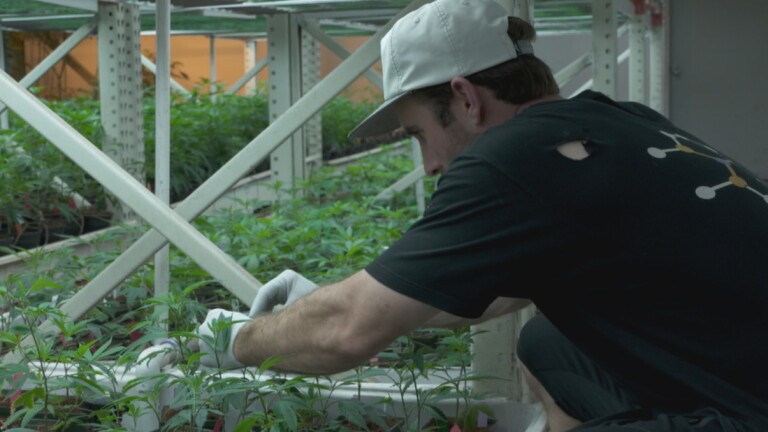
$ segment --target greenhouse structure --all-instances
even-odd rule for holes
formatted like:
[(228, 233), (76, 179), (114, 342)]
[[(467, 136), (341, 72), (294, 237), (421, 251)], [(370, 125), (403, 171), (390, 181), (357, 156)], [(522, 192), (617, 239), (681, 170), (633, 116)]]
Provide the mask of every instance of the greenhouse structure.
[[(516, 332), (535, 312), (534, 307), (467, 329), (472, 336), (470, 361), (447, 364), (435, 359), (436, 369), (426, 374), (415, 342), (399, 342), (413, 351), (380, 367), (321, 378), (275, 373), (265, 368), (248, 371), (205, 371), (197, 366), (193, 344), (184, 348), (190, 328), (177, 329), (167, 323), (198, 307), (175, 308), (180, 262), (192, 269), (182, 283), (187, 296), (196, 287), (225, 296), (228, 307), (247, 309), (267, 276), (260, 267), (275, 260), (253, 246), (250, 257), (234, 256), (232, 228), (213, 228), (206, 217), (236, 224), (233, 213), (262, 218), (297, 197), (311, 204), (335, 200), (332, 188), (313, 195), (311, 178), (319, 175), (332, 186), (337, 172), (386, 153), (403, 160), (368, 197), (375, 203), (403, 202), (412, 220), (422, 213), (434, 183), (424, 176), (418, 145), (399, 135), (359, 145), (359, 152), (332, 158), (325, 154), (324, 109), (362, 76), (366, 90), (376, 101), (382, 85), (379, 62), (381, 38), (399, 18), (431, 0), (0, 0), (0, 143), (3, 155), (28, 160), (30, 175), (46, 169), (35, 152), (56, 152), (108, 192), (112, 226), (0, 256), (3, 391), (0, 425), (45, 430), (103, 430), (363, 430), (371, 409), (408, 419), (399, 430), (417, 430), (443, 413), (470, 413), (479, 430), (543, 432), (547, 424), (542, 409), (525, 386), (515, 355)], [(768, 4), (760, 0), (728, 2), (706, 0), (496, 0), (511, 13), (533, 23), (539, 34), (535, 50), (551, 65), (565, 98), (591, 88), (618, 99), (644, 103), (737, 158), (768, 180), (768, 155), (761, 127), (768, 115), (768, 85), (761, 71), (767, 70)], [(257, 92), (266, 100), (264, 128), (243, 142), (191, 190), (174, 197), (172, 117), (182, 101), (210, 100), (213, 107), (232, 97), (248, 98)], [(89, 135), (72, 124), (72, 115), (62, 115), (39, 87), (46, 74), (66, 68), (92, 80), (93, 111), (84, 110), (101, 128)], [(150, 293), (141, 299), (143, 320), (113, 326), (131, 334), (129, 340), (104, 342), (90, 325), (102, 318), (105, 303), (132, 299), (122, 291), (139, 284)], [(209, 43), (197, 51), (208, 63), (201, 73), (205, 86), (193, 88), (175, 69), (172, 40), (190, 35)], [(225, 41), (243, 43), (248, 64), (241, 75), (227, 84), (220, 79), (226, 68), (217, 58)], [(71, 207), (85, 209), (97, 203), (69, 177), (55, 171), (46, 178), (69, 197)], [(31, 65), (29, 50), (14, 50), (10, 41), (51, 32), (61, 36)], [(94, 41), (98, 55), (95, 71), (83, 66), (71, 53), (86, 40)], [(345, 236), (341, 254), (365, 246), (359, 230), (341, 223), (337, 229)], [(307, 420), (317, 410), (343, 425), (336, 429)], [(338, 64), (331, 71), (321, 71), (321, 49)], [(32, 135), (42, 138), (43, 146), (25, 148), (19, 140)], [(11, 291), (21, 290), (42, 303), (24, 305)], [(60, 276), (75, 264), (88, 267), (80, 276)], [(153, 36), (152, 56), (141, 49), (141, 37)], [(0, 181), (8, 184), (17, 173), (0, 167)], [(365, 42), (353, 50), (339, 41), (353, 37)], [(147, 74), (152, 74), (152, 106), (147, 106)], [(147, 131), (153, 131), (153, 154), (147, 154)], [(89, 265), (98, 251), (108, 251), (94, 268)], [(295, 242), (321, 242), (314, 233)], [(56, 354), (57, 345), (68, 347), (67, 355)], [(388, 163), (374, 160), (362, 170)], [(249, 384), (255, 393), (241, 396)], [(231, 387), (209, 384), (217, 380)]]

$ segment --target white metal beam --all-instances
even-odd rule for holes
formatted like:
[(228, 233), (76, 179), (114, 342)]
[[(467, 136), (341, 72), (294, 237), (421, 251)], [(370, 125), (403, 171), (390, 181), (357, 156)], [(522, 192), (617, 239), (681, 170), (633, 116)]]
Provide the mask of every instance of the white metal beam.
[(669, 97), (668, 93), (669, 85), (668, 79), (669, 51), (670, 53), (668, 40), (669, 30), (669, 1), (654, 2), (654, 10), (651, 11), (650, 54), (650, 87), (649, 106), (664, 115), (669, 115)]
[[(187, 220), (172, 210), (132, 176), (124, 171), (117, 163), (100, 151), (96, 147), (4, 72), (0, 72), (0, 97), (12, 110), (33, 127), (90, 175), (133, 210), (213, 276), (217, 278), (231, 291), (245, 301), (253, 298), (252, 288), (261, 284), (208, 239), (190, 225)], [(61, 308), (66, 313), (66, 306), (78, 308), (83, 305), (70, 305), (71, 301)], [(154, 253), (159, 247), (150, 252)]]
[(37, 0), (37, 1), (55, 5), (68, 7), (86, 10), (94, 12), (98, 10), (98, 0)]
[[(300, 26), (319, 42), (325, 46), (342, 60), (346, 59), (350, 54), (348, 51), (331, 37), (324, 32), (322, 30), (319, 25), (311, 20), (305, 19), (300, 19)], [(383, 78), (378, 74), (371, 70), (367, 70), (363, 75), (374, 85), (381, 89), (383, 88)]]
[[(578, 89), (572, 93), (569, 97), (572, 97), (586, 90), (590, 89), (594, 89), (594, 81), (591, 77), (589, 80)], [(631, 50), (627, 49), (618, 56), (617, 60), (617, 64), (625, 63), (630, 56), (630, 51)]]
[[(240, 179), (257, 165), (275, 148), (315, 114), (327, 103), (379, 59), (379, 45), (382, 37), (395, 21), (403, 15), (428, 2), (430, 0), (414, 0), (369, 40), (277, 119), (181, 203), (176, 209), (184, 224), (201, 214)], [(135, 242), (119, 257), (64, 304), (60, 310), (69, 318), (75, 320), (80, 318), (91, 308), (96, 305), (167, 242), (164, 231), (152, 229)], [(254, 278), (252, 283), (238, 282), (253, 276), (240, 274), (243, 270), (239, 267), (233, 268), (228, 266), (216, 270), (214, 276), (220, 279), (226, 287), (234, 287), (236, 296), (249, 305), (255, 296), (255, 291), (248, 288), (261, 286)], [(156, 203), (157, 199), (143, 189), (136, 192), (138, 201), (144, 199)], [(155, 212), (162, 213), (168, 208), (161, 205)], [(48, 322), (47, 329), (55, 332), (55, 326)], [(8, 86), (14, 87), (13, 81), (8, 77)], [(0, 89), (5, 86), (0, 81)], [(218, 263), (212, 263), (215, 268)]]
[(216, 64), (217, 60), (216, 45), (216, 37), (212, 33), (209, 37), (209, 49), (210, 71), (210, 90), (211, 94), (215, 93), (216, 89), (217, 79), (217, 68)]
[[(158, 72), (157, 71), (157, 66), (148, 58), (142, 54), (141, 57), (141, 62), (143, 66), (157, 77)], [(169, 81), (171, 88), (183, 94), (189, 94), (189, 91), (181, 85), (176, 81), (169, 77)]]
[(601, 92), (612, 98), (616, 97), (617, 77), (616, 53), (617, 49), (617, 24), (614, 0), (592, 0), (593, 22), (593, 53), (594, 57), (593, 70), (593, 88), (597, 91)]
[(420, 180), (425, 176), (424, 166), (419, 164), (416, 168), (382, 191), (375, 197), (375, 200), (386, 200), (391, 198), (395, 194), (401, 192)]
[[(98, 15), (98, 61), (100, 112), (103, 135), (101, 146), (103, 152), (110, 157), (143, 184), (145, 180), (144, 173), (144, 131), (142, 107), (142, 98), (143, 92), (141, 80), (140, 47), (140, 17), (137, 5), (120, 3), (100, 2)], [(129, 220), (137, 218), (133, 209), (121, 202), (111, 209), (116, 220)]]
[[(306, 122), (302, 127), (303, 153), (302, 158), (296, 162), (304, 164), (304, 174), (305, 178), (310, 176), (313, 170), (322, 166), (323, 141), (322, 134), (322, 116), (319, 112)], [(319, 42), (309, 33), (300, 28), (300, 38), (301, 53), (300, 57), (301, 79), (301, 97), (305, 94), (320, 81), (321, 77), (320, 52)]]
[(583, 55), (566, 66), (553, 75), (559, 87), (565, 85), (579, 73), (591, 66), (593, 61), (591, 52)]
[(226, 92), (226, 94), (234, 94), (238, 91), (252, 79), (260, 72), (269, 64), (267, 56), (258, 62), (229, 89)]
[[(170, 29), (171, 25), (170, 8), (170, 0), (157, 0), (156, 7), (156, 27), (157, 31), (156, 46), (157, 71), (156, 75), (155, 96), (156, 107), (155, 114), (155, 179), (154, 190), (157, 197), (166, 205), (170, 205), (170, 172), (171, 134), (170, 121), (171, 99), (171, 76)], [(168, 244), (155, 253), (154, 262), (154, 296), (168, 295), (170, 282), (170, 258)], [(158, 311), (162, 322), (167, 316), (167, 307), (158, 305)]]
[(646, 28), (644, 15), (637, 14), (632, 16), (629, 25), (629, 48), (630, 52), (629, 77), (629, 99), (634, 102), (645, 103), (645, 38)]
[[(290, 14), (277, 14), (267, 17), (267, 24), (269, 68), (269, 116), (271, 121), (276, 120), (294, 104), (302, 96), (301, 51), (301, 40), (300, 29), (295, 16)], [(293, 191), (297, 180), (303, 180), (306, 176), (303, 130), (299, 128), (291, 137), (277, 147), (270, 156), (270, 166), (272, 180), (281, 184), (281, 189), (286, 193)]]
[[(65, 57), (81, 42), (87, 37), (96, 29), (97, 23), (96, 19), (92, 18), (73, 33), (44, 59), (44, 60), (32, 69), (19, 83), (21, 85), (27, 88), (34, 84), (54, 66)], [(6, 107), (0, 103), (0, 112), (4, 111)]]

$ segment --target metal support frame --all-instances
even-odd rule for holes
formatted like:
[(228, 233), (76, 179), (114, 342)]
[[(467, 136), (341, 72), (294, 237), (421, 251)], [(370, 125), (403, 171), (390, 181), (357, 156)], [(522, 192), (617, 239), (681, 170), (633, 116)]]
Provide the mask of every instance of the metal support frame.
[[(269, 60), (269, 109), (270, 121), (277, 119), (302, 96), (301, 50), (301, 31), (296, 17), (290, 14), (271, 15), (267, 19), (268, 52)], [(294, 190), (297, 179), (302, 180), (306, 178), (304, 136), (303, 131), (300, 127), (293, 135), (279, 146), (270, 156), (271, 179), (281, 185), (281, 189), (287, 192)]]
[[(155, 113), (155, 179), (154, 190), (157, 197), (166, 205), (170, 205), (170, 165), (171, 139), (170, 121), (171, 99), (171, 76), (170, 33), (171, 24), (170, 7), (170, 0), (157, 0), (156, 5), (156, 26), (157, 30), (156, 45), (157, 72), (156, 76), (155, 95), (156, 108)], [(169, 246), (165, 245), (154, 256), (154, 296), (167, 295), (170, 290), (170, 259)], [(167, 306), (157, 305), (157, 309), (162, 320), (168, 316)]]
[[(133, 4), (99, 2), (98, 16), (98, 50), (100, 105), (109, 108), (100, 110), (103, 134), (102, 150), (141, 183), (144, 183), (144, 155), (141, 72), (140, 55), (140, 26), (138, 5)], [(123, 203), (112, 209), (117, 220), (131, 220), (136, 218), (136, 213)]]
[[(33, 127), (90, 175), (171, 241), (209, 273), (220, 278), (225, 286), (242, 299), (252, 299), (253, 294), (248, 287), (258, 286), (258, 282), (231, 258), (195, 229), (183, 218), (145, 188), (142, 184), (96, 147), (6, 74), (2, 72), (0, 76), (0, 98), (24, 120)], [(79, 317), (95, 303), (86, 299), (79, 301), (78, 295), (85, 294), (86, 290), (81, 290), (60, 309), (67, 315), (73, 314)], [(42, 335), (52, 326), (48, 323), (40, 326)], [(91, 283), (105, 275), (106, 271), (95, 278)], [(150, 251), (151, 256), (159, 247)], [(95, 301), (99, 301), (104, 296), (99, 296)]]
[[(425, 194), (425, 187), (423, 177), (422, 175), (421, 178), (415, 182), (415, 194), (417, 206), (420, 215), (424, 214), (426, 209)], [(415, 140), (412, 140), (411, 147), (412, 155), (412, 159), (414, 163), (414, 166), (423, 168), (423, 159), (419, 143)]]
[(649, 106), (664, 115), (669, 115), (668, 81), (669, 49), (668, 43), (669, 25), (669, 3), (665, 1), (654, 3), (655, 9), (651, 11), (650, 52), (650, 85)]
[[(93, 17), (75, 31), (40, 63), (31, 70), (19, 83), (27, 89), (36, 82), (60, 61), (69, 54), (69, 53), (95, 30), (97, 26), (97, 20)], [(7, 107), (0, 102), (0, 112), (4, 112)]]
[(614, 0), (592, 0), (593, 22), (593, 53), (594, 57), (593, 70), (593, 89), (603, 93), (612, 98), (616, 97), (617, 69), (616, 59), (617, 53), (617, 23)]
[[(414, 0), (377, 33), (281, 116), (277, 118), (261, 133), (176, 207), (175, 214), (165, 205), (96, 149), (85, 144), (86, 140), (5, 74), (0, 72), (0, 100), (7, 99), (14, 102), (12, 108), (53, 142), (80, 149), (66, 153), (108, 189), (130, 199), (130, 203), (142, 209), (141, 215), (154, 227), (131, 245), (126, 251), (64, 304), (60, 307), (63, 315), (73, 320), (78, 319), (99, 302), (145, 262), (170, 239), (246, 304), (250, 304), (260, 283), (205, 238), (186, 222), (200, 215), (240, 179), (267, 157), (269, 153), (322, 108), (329, 101), (378, 60), (380, 40), (395, 21), (405, 14), (424, 4), (430, 0)], [(57, 332), (55, 326), (47, 322), (40, 326), (53, 333)], [(17, 360), (6, 355), (4, 362)]]
[[(40, 63), (29, 72), (19, 83), (27, 88), (34, 84), (54, 66), (60, 61), (64, 59), (76, 46), (92, 33), (96, 26), (96, 19), (92, 18), (71, 35), (60, 45), (55, 49)], [(70, 193), (76, 204), (81, 208), (90, 207), (91, 204), (77, 192), (72, 190), (68, 185), (57, 176), (53, 178), (54, 184), (62, 191)], [(6, 106), (0, 102), (0, 129), (9, 129), (9, 120)], [(0, 28), (0, 70), (5, 71), (5, 63), (4, 40), (2, 28)], [(23, 152), (22, 148), (17, 146), (15, 150), (19, 152)]]
[[(594, 80), (592, 77), (583, 84), (583, 85), (572, 93), (569, 97), (575, 96), (583, 91), (590, 89), (594, 89)], [(630, 56), (630, 51), (631, 50), (627, 49), (618, 56), (617, 61), (617, 65), (625, 62)]]
[(217, 68), (216, 64), (217, 60), (216, 45), (216, 36), (213, 34), (209, 34), (209, 55), (210, 63), (209, 67), (210, 90), (211, 94), (215, 93), (217, 78)]
[[(141, 63), (143, 66), (157, 77), (158, 74), (157, 65), (144, 55), (142, 53), (141, 58)], [(169, 77), (170, 87), (175, 90), (183, 94), (189, 94), (189, 91), (176, 81)], [(157, 37), (159, 38), (161, 34), (157, 33)]]
[(645, 36), (647, 27), (645, 23), (644, 15), (638, 14), (634, 14), (629, 23), (629, 49), (630, 53), (629, 62), (629, 99), (634, 102), (645, 103), (645, 74), (646, 70), (645, 59)]
[[(322, 164), (322, 116), (318, 113), (305, 123), (302, 129), (302, 135), (304, 152), (302, 156), (305, 176), (309, 176), (314, 168), (319, 168)], [(320, 79), (320, 52), (318, 43), (314, 37), (307, 32), (300, 31), (301, 43), (301, 92), (302, 96), (318, 83)]]
[[(590, 62), (594, 53), (587, 53), (567, 66), (555, 75), (558, 84), (562, 85), (558, 78), (561, 77), (564, 79), (570, 80), (578, 72), (574, 70), (570, 70), (573, 75), (569, 73), (565, 73), (565, 69), (577, 68), (576, 64), (582, 61), (587, 61), (584, 57), (588, 57)], [(592, 89), (598, 90), (594, 86), (595, 79), (593, 75), (593, 78), (588, 79), (585, 83), (571, 94), (567, 97), (572, 97), (580, 93), (585, 90)], [(623, 63), (630, 57), (630, 50), (629, 48), (619, 54), (615, 61), (616, 65)], [(620, 38), (624, 36), (628, 30), (628, 25), (622, 25), (617, 32), (617, 38)]]
[[(315, 21), (304, 18), (300, 22), (301, 27), (319, 42), (325, 46), (338, 57), (342, 60), (346, 59), (350, 54), (348, 51), (331, 37), (326, 34)], [(371, 70), (369, 70), (364, 73), (365, 78), (372, 84), (381, 89), (383, 88), (383, 79), (381, 75)]]
[(426, 173), (425, 173), (423, 165), (418, 165), (415, 169), (401, 178), (396, 182), (387, 188), (381, 191), (375, 198), (375, 200), (384, 200), (391, 199), (395, 194), (403, 191), (424, 177)]
[(229, 95), (234, 94), (238, 91), (244, 86), (259, 73), (269, 64), (268, 57), (266, 57), (257, 63), (244, 75), (224, 93), (229, 94)]
[(589, 67), (593, 64), (593, 56), (591, 52), (583, 55), (572, 62), (556, 73), (554, 75), (555, 80), (559, 86), (563, 86), (581, 72)]

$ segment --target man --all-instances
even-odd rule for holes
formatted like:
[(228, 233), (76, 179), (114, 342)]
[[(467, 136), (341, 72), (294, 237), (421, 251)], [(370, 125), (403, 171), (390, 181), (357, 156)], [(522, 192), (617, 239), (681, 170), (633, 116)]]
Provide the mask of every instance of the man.
[[(277, 365), (284, 370), (325, 374), (353, 368), (387, 346), (394, 338), (418, 327), (474, 323), (520, 308), (531, 299), (542, 313), (525, 326), (517, 349), (529, 381), (547, 411), (550, 431), (768, 431), (768, 344), (764, 343), (768, 302), (768, 279), (763, 269), (768, 258), (768, 188), (741, 167), (658, 114), (638, 104), (619, 103), (590, 91), (569, 100), (561, 98), (550, 69), (532, 53), (533, 29), (490, 0), (437, 0), (402, 18), (382, 41), (385, 103), (352, 133), (358, 136), (385, 133), (400, 125), (420, 143), (427, 174), (443, 174), (425, 217), (364, 270), (339, 283), (319, 288), (296, 273), (285, 272), (262, 288), (249, 316), (221, 310), (211, 311), (199, 331), (209, 335), (215, 319), (234, 320), (230, 345), (216, 353), (204, 344), (208, 362), (229, 366), (256, 365), (275, 354), (287, 356)], [(275, 302), (291, 304), (279, 312), (265, 313)]]

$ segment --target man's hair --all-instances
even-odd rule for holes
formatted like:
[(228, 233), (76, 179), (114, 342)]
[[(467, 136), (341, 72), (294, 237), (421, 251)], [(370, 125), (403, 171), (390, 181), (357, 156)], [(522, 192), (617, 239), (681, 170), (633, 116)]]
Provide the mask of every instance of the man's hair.
[[(469, 81), (474, 84), (489, 88), (497, 99), (514, 104), (522, 104), (546, 96), (559, 94), (559, 88), (549, 67), (541, 60), (530, 54), (523, 54), (515, 58), (465, 77)], [(412, 95), (423, 100), (429, 104), (443, 128), (447, 126), (454, 121), (448, 107), (453, 95), (450, 83), (443, 83), (413, 91)], [(536, 35), (535, 30), (528, 22), (516, 17), (508, 17), (508, 25), (507, 34), (513, 41), (524, 40), (534, 41)]]

